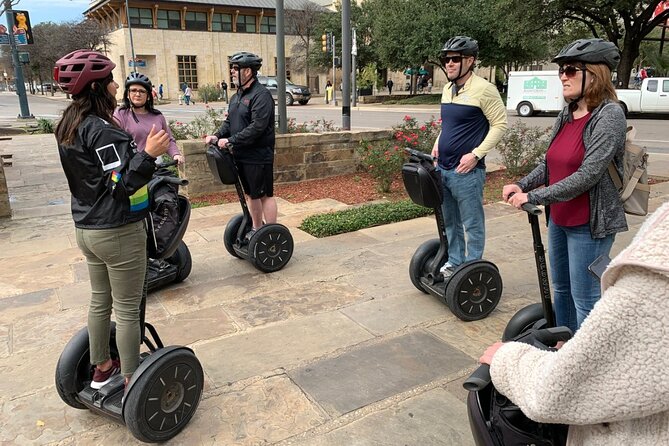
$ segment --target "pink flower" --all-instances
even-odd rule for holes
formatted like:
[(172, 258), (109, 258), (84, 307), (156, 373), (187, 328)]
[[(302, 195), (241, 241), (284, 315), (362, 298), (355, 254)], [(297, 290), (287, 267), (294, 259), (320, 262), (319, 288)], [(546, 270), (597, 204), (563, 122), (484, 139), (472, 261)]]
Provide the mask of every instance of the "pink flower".
[(403, 117), (404, 121), (411, 121), (412, 119), (410, 115), (405, 115), (404, 119)]
[(421, 132), (422, 131), (424, 131), (428, 128), (424, 125), (420, 127)]

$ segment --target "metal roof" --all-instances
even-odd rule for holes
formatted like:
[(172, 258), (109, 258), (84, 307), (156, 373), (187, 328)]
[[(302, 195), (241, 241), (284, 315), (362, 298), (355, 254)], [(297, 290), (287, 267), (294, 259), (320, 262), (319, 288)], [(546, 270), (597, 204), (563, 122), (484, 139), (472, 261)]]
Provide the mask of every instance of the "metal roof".
[[(152, 7), (155, 3), (162, 4), (192, 4), (206, 6), (225, 6), (242, 7), (274, 10), (276, 7), (276, 0), (210, 0), (206, 1), (198, 0), (156, 0), (158, 1), (145, 2)], [(303, 9), (305, 4), (310, 3), (317, 4), (308, 0), (284, 0), (284, 9)], [(107, 3), (110, 0), (100, 0), (96, 1), (92, 1), (88, 9), (84, 14), (95, 9), (103, 4)]]

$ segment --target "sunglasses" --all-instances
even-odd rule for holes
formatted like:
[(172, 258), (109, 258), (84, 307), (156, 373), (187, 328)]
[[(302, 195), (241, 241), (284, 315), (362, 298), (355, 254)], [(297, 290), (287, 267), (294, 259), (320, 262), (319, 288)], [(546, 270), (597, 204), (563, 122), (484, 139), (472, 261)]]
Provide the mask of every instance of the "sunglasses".
[(445, 65), (452, 61), (453, 63), (457, 64), (462, 62), (463, 56), (442, 56), (440, 59), (443, 65)]
[(138, 89), (129, 89), (129, 93), (132, 94), (146, 95), (147, 93), (147, 91), (146, 90)]
[(560, 78), (563, 74), (564, 75), (568, 78), (572, 78), (576, 76), (576, 74), (580, 71), (585, 71), (584, 67), (575, 66), (571, 65), (566, 65), (559, 67), (558, 71)]
[(233, 66), (232, 65), (231, 70), (235, 71), (239, 71), (240, 69), (241, 68), (237, 66)]

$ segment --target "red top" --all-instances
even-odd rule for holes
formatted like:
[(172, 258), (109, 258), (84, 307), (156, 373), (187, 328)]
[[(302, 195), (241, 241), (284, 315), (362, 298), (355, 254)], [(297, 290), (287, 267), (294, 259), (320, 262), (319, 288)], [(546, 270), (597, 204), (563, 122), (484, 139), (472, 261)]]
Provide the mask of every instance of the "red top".
[[(583, 161), (585, 150), (582, 136), (584, 128), (590, 117), (590, 113), (571, 122), (566, 122), (549, 147), (546, 157), (549, 175), (549, 185), (557, 183), (577, 171)], [(589, 204), (589, 193), (586, 192), (568, 201), (551, 204), (550, 211), (551, 218), (555, 224), (563, 226), (578, 226), (588, 223), (590, 215)]]

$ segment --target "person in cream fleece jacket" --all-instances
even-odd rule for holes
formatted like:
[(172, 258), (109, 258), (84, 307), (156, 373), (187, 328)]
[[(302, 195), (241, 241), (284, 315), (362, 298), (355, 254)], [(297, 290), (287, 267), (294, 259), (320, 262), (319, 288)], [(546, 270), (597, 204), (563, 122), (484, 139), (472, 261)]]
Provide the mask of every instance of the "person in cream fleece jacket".
[(489, 364), (493, 383), (498, 390), (518, 405), (529, 418), (538, 422), (570, 424), (567, 444), (571, 446), (584, 445), (604, 446), (621, 445), (669, 445), (669, 374), (666, 369), (669, 356), (669, 203), (665, 203), (647, 219), (630, 245), (613, 260), (602, 277), (603, 295), (574, 337), (557, 351), (543, 351), (529, 345), (515, 342), (497, 343), (487, 349), (479, 361)]

